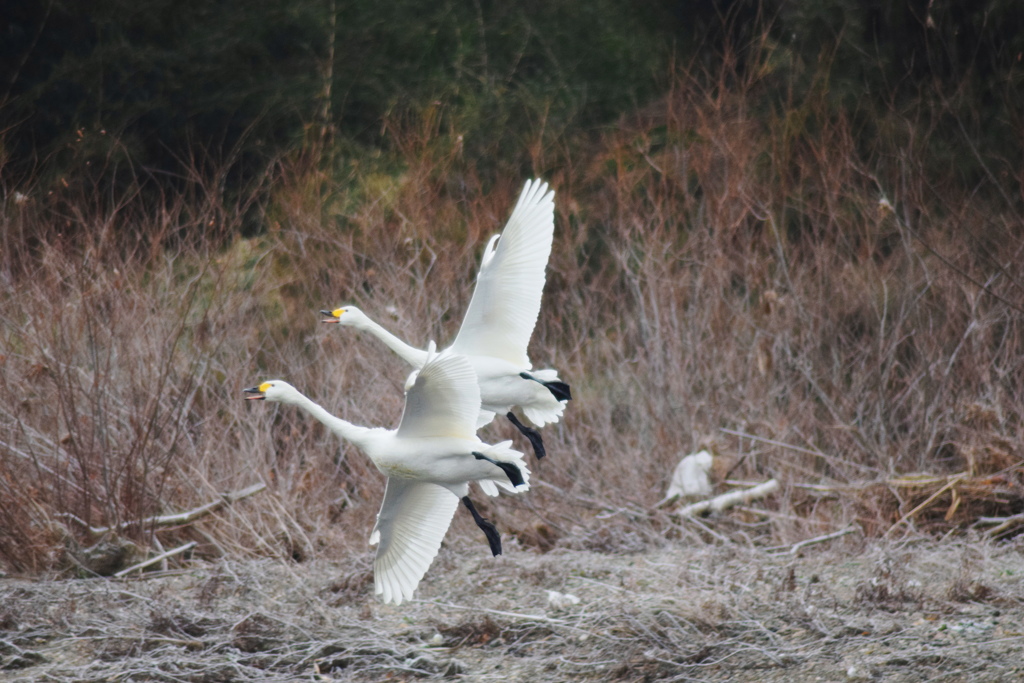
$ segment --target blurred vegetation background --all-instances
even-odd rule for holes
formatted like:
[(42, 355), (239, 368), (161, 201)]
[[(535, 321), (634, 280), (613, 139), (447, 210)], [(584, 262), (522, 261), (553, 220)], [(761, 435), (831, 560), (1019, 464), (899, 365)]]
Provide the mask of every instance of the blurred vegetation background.
[[(578, 397), (557, 429), (531, 495), (486, 509), (508, 534), (541, 551), (563, 544), (625, 552), (670, 538), (711, 539), (653, 509), (679, 456), (705, 443), (729, 458), (731, 479), (780, 478), (784, 490), (763, 518), (737, 520), (724, 533), (756, 543), (788, 543), (856, 523), (868, 534), (968, 527), (983, 517), (1024, 512), (1020, 445), (1024, 430), (1024, 228), (1024, 16), (1014, 2), (727, 0), (568, 3), (288, 1), (46, 0), (5, 4), (0, 21), (0, 258), (3, 374), (0, 425), (0, 564), (13, 571), (92, 570), (85, 553), (112, 529), (142, 553), (191, 538), (205, 555), (257, 552), (301, 559), (321, 550), (364, 549), (364, 535), (340, 533), (338, 521), (368, 529), (380, 497), (379, 476), (303, 416), (241, 403), (240, 388), (279, 375), (353, 421), (389, 425), (400, 415), (403, 368), (370, 340), (319, 329), (315, 310), (352, 301), (415, 343), (450, 339), (466, 305), (480, 249), (505, 220), (525, 177), (542, 176), (556, 189), (557, 234), (543, 310), (530, 356), (538, 366), (558, 366)], [(198, 527), (159, 529), (151, 517), (197, 505), (257, 480), (270, 490)], [(455, 538), (474, 531), (457, 519)]]
[[(237, 192), (281, 155), (312, 148), (328, 156), (331, 171), (394, 151), (388, 127), (415, 117), (439, 136), (457, 136), (464, 159), (489, 180), (525, 170), (543, 173), (557, 166), (594, 131), (656, 100), (671, 86), (674, 70), (685, 69), (715, 83), (726, 66), (741, 80), (755, 71), (760, 88), (751, 103), (757, 116), (804, 111), (821, 98), (830, 114), (850, 116), (863, 151), (905, 121), (948, 128), (948, 135), (931, 142), (930, 163), (955, 165), (969, 184), (982, 181), (984, 161), (1020, 136), (1024, 18), (1011, 0), (964, 3), (925, 0), (896, 2), (725, 0), (620, 2), (599, 0), (582, 10), (576, 2), (423, 2), (404, 0), (391, 4), (329, 0), (260, 0), (245, 4), (160, 0), (142, 2), (49, 0), (6, 4), (0, 53), (4, 178), (10, 187), (32, 180), (48, 190), (74, 178), (126, 184), (142, 182), (170, 189), (191, 171), (217, 169)], [(537, 168), (538, 147), (544, 151), (545, 161)]]

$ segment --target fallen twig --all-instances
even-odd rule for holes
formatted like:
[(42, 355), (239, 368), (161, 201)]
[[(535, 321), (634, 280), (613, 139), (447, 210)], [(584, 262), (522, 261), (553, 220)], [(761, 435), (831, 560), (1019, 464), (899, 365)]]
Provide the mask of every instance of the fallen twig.
[(780, 552), (784, 550), (789, 554), (795, 555), (803, 548), (810, 545), (826, 542), (846, 535), (858, 531), (862, 531), (859, 526), (854, 525), (844, 529), (834, 532), (798, 542), (790, 546), (781, 546), (773, 548), (769, 548), (767, 552)]
[(113, 574), (114, 578), (121, 578), (134, 571), (140, 570), (191, 549), (197, 545), (197, 542), (192, 541), (179, 547), (155, 556), (147, 560), (129, 567)]
[(748, 489), (726, 493), (707, 500), (688, 505), (673, 513), (674, 516), (688, 516), (692, 517), (704, 514), (706, 512), (720, 512), (730, 507), (741, 504), (770, 495), (779, 488), (779, 483), (775, 478)]
[(671, 506), (675, 503), (681, 498), (682, 494), (680, 493), (676, 493), (672, 495), (664, 498), (653, 506), (656, 509), (660, 509)]
[(968, 472), (963, 472), (949, 479), (946, 484), (931, 495), (928, 498), (902, 517), (887, 530), (883, 537), (888, 537), (891, 532), (899, 526), (906, 522), (919, 512), (927, 507), (942, 494), (963, 480), (967, 478)]
[(690, 523), (694, 524), (707, 533), (721, 542), (728, 544), (732, 542), (732, 540), (726, 536), (715, 531), (706, 524), (697, 516), (688, 516), (687, 521)]
[(134, 527), (174, 527), (188, 525), (200, 518), (217, 511), (237, 501), (263, 491), (266, 487), (265, 483), (261, 482), (238, 491), (222, 494), (220, 498), (193, 509), (185, 512), (151, 517), (140, 520), (130, 520), (111, 527), (92, 527), (76, 516), (66, 513), (62, 516), (84, 525), (91, 535), (98, 536), (114, 531), (121, 531)]
[(999, 538), (1003, 533), (1013, 529), (1018, 526), (1024, 525), (1024, 513), (1019, 513), (1014, 515), (1006, 517), (981, 517), (976, 521), (975, 526), (997, 525), (983, 533), (990, 538)]

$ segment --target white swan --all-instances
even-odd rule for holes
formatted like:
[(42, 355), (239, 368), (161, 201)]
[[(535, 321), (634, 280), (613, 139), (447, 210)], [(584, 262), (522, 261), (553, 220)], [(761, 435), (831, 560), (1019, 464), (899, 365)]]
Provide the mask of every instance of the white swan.
[(492, 445), (484, 444), (475, 434), (480, 400), (476, 378), (468, 361), (458, 354), (432, 355), (410, 381), (401, 422), (396, 430), (357, 426), (333, 415), (282, 380), (273, 380), (245, 390), (248, 399), (276, 401), (301, 407), (343, 439), (357, 445), (387, 477), (385, 494), (369, 543), (378, 545), (374, 565), (375, 591), (387, 603), (399, 604), (410, 597), (432, 562), (461, 499), (487, 537), (494, 556), (501, 553), (500, 537), (494, 525), (481, 517), (468, 496), (469, 482), (476, 480), (487, 495), (497, 495), (499, 486), (514, 494), (528, 490), (529, 472), (519, 452), (511, 448), (511, 440)]
[[(455, 340), (443, 353), (463, 354), (468, 358), (478, 378), (482, 403), (477, 426), (481, 427), (491, 421), (496, 413), (503, 413), (531, 442), (538, 458), (544, 457), (545, 450), (539, 433), (520, 422), (511, 409), (518, 405), (531, 423), (540, 426), (558, 421), (571, 394), (569, 385), (561, 381), (555, 369), (533, 370), (526, 351), (540, 311), (546, 268), (552, 246), (554, 226), (554, 194), (544, 181), (527, 181), (503, 233), (492, 237), (484, 251), (473, 296)], [(373, 334), (414, 368), (423, 367), (428, 352), (411, 346), (385, 329), (354, 306), (346, 305), (330, 311), (320, 311), (326, 318), (322, 322), (348, 325)]]

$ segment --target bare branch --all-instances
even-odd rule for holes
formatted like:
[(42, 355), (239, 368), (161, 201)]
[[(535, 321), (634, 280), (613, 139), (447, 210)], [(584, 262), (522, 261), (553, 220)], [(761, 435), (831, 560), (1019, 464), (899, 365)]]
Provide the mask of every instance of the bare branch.
[(1020, 513), (1006, 517), (981, 517), (976, 521), (975, 526), (997, 525), (986, 531), (985, 535), (990, 538), (997, 538), (1003, 535), (1004, 533), (1024, 524), (1024, 513)]
[(169, 551), (160, 554), (140, 563), (133, 565), (114, 574), (114, 578), (121, 578), (132, 572), (140, 570), (167, 559), (171, 557), (182, 553), (195, 547), (198, 542), (192, 541)]
[(927, 507), (942, 494), (955, 486), (968, 476), (968, 472), (963, 472), (951, 478), (948, 482), (934, 493), (895, 523), (887, 530), (884, 536), (888, 537), (890, 533), (902, 524), (906, 522), (919, 512)]
[[(798, 542), (788, 547), (788, 554), (795, 555), (802, 549), (807, 546), (825, 542), (836, 539), (854, 532), (862, 532), (862, 529), (855, 524), (844, 529), (834, 532)], [(768, 549), (770, 551), (779, 552), (786, 549), (786, 545), (781, 547)]]
[[(237, 501), (263, 491), (266, 487), (265, 483), (261, 482), (238, 491), (222, 494), (220, 499), (212, 501), (201, 506), (185, 512), (152, 517), (141, 520), (132, 520), (110, 527), (87, 527), (88, 532), (92, 535), (98, 536), (114, 531), (123, 531), (128, 528), (140, 526), (145, 527), (176, 527), (189, 525), (198, 519), (217, 511)], [(85, 522), (76, 516), (66, 513), (60, 516), (68, 518), (85, 526)]]

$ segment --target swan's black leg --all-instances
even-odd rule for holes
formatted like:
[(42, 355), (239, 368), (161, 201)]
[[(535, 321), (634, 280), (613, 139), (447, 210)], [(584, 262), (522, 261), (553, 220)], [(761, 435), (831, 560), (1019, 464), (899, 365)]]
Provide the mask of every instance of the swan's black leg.
[(471, 513), (476, 524), (484, 532), (494, 557), (502, 554), (501, 542), (500, 535), (494, 524), (486, 520), (479, 514), (471, 500), (468, 496), (464, 496), (461, 500)]
[(560, 401), (568, 401), (572, 399), (570, 386), (566, 383), (561, 381), (544, 381), (536, 378), (524, 371), (519, 374), (521, 378), (538, 382), (547, 388), (556, 399)]
[(526, 483), (518, 467), (511, 463), (498, 461), (478, 452), (472, 452), (476, 459), (480, 460), (484, 460), (497, 466), (505, 472), (513, 486), (519, 486)]
[(520, 432), (528, 438), (532, 445), (538, 460), (546, 456), (546, 451), (540, 433), (536, 430), (528, 427), (519, 420), (512, 411), (509, 411), (506, 416)]

